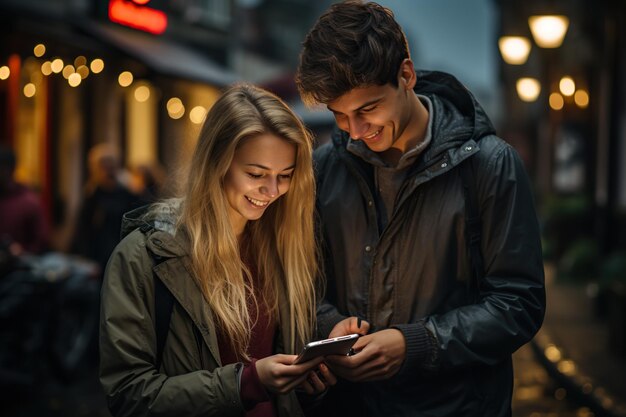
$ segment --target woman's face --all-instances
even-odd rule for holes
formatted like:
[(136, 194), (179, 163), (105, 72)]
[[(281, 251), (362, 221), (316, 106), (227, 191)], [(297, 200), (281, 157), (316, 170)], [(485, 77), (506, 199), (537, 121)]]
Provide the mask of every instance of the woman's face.
[(257, 220), (262, 216), (267, 207), (288, 191), (296, 162), (296, 146), (271, 133), (267, 133), (251, 137), (243, 141), (235, 152), (233, 160), (224, 179), (224, 190), (229, 206), (229, 214), (232, 225), (238, 237), (243, 232), (246, 222), (250, 220)]

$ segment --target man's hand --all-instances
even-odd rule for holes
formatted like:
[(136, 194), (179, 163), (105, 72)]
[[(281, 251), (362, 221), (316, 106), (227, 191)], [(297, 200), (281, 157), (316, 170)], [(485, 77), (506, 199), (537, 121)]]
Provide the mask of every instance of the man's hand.
[(267, 391), (280, 394), (284, 394), (289, 392), (302, 383), (309, 377), (311, 372), (322, 362), (323, 357), (316, 358), (304, 363), (298, 364), (292, 364), (297, 355), (276, 354), (256, 361), (256, 370), (260, 381), (267, 390)]
[(357, 334), (364, 335), (368, 333), (370, 327), (369, 323), (356, 317), (349, 317), (337, 323), (332, 330), (328, 336), (328, 338), (331, 338), (343, 336), (351, 334)]
[[(350, 356), (326, 356), (325, 361), (334, 373), (339, 376), (351, 381), (371, 381), (387, 379), (396, 374), (400, 368), (406, 356), (406, 343), (402, 332), (396, 329), (387, 329), (372, 334), (360, 337), (353, 348), (357, 354)], [(339, 326), (340, 322), (333, 331)]]

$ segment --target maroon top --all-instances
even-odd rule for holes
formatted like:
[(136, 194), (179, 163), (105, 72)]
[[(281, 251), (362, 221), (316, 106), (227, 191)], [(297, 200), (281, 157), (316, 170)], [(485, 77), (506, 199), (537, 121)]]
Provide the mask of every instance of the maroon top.
[(277, 415), (271, 396), (265, 389), (258, 377), (255, 364), (257, 360), (273, 355), (273, 343), (276, 331), (276, 320), (270, 316), (267, 305), (262, 299), (260, 287), (261, 281), (256, 270), (247, 262), (249, 268), (252, 275), (252, 286), (255, 297), (258, 301), (258, 310), (250, 297), (248, 300), (248, 306), (250, 313), (250, 319), (252, 324), (250, 340), (247, 352), (252, 362), (246, 362), (236, 353), (228, 339), (218, 330), (218, 341), (220, 356), (223, 364), (227, 364), (239, 362), (245, 362), (241, 377), (240, 394), (246, 413), (246, 417), (276, 417)]

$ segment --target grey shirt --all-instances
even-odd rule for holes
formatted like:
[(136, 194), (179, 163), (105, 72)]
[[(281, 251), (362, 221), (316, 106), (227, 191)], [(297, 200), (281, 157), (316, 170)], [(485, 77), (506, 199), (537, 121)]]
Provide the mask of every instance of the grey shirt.
[(393, 212), (396, 197), (405, 179), (410, 167), (415, 161), (418, 156), (427, 148), (431, 141), (432, 135), (432, 104), (429, 98), (418, 94), (417, 96), (427, 109), (429, 116), (427, 128), (423, 140), (414, 147), (406, 151), (401, 157), (396, 165), (390, 164), (383, 160), (379, 154), (371, 150), (360, 140), (350, 140), (347, 146), (347, 150), (374, 166), (375, 174), (375, 184), (378, 195), (383, 204), (379, 208), (383, 229), (387, 223)]

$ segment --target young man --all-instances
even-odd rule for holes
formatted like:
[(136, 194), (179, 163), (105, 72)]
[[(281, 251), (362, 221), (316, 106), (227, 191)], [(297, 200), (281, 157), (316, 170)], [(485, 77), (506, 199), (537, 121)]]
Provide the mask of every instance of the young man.
[(329, 143), (316, 150), (317, 200), (327, 285), (326, 298), (318, 310), (319, 337), (332, 337), (352, 333), (367, 333), (355, 344), (356, 355), (326, 359), (335, 373), (348, 381), (327, 395), (326, 415), (461, 416), (510, 416), (513, 381), (511, 354), (532, 338), (543, 322), (545, 299), (539, 229), (529, 182), (519, 157), (508, 144), (494, 135), (494, 128), (470, 92), (452, 76), (439, 72), (415, 71), (404, 35), (390, 10), (375, 4), (350, 1), (335, 4), (318, 20), (305, 39), (296, 81), (305, 103), (323, 103), (334, 113), (338, 127)]

